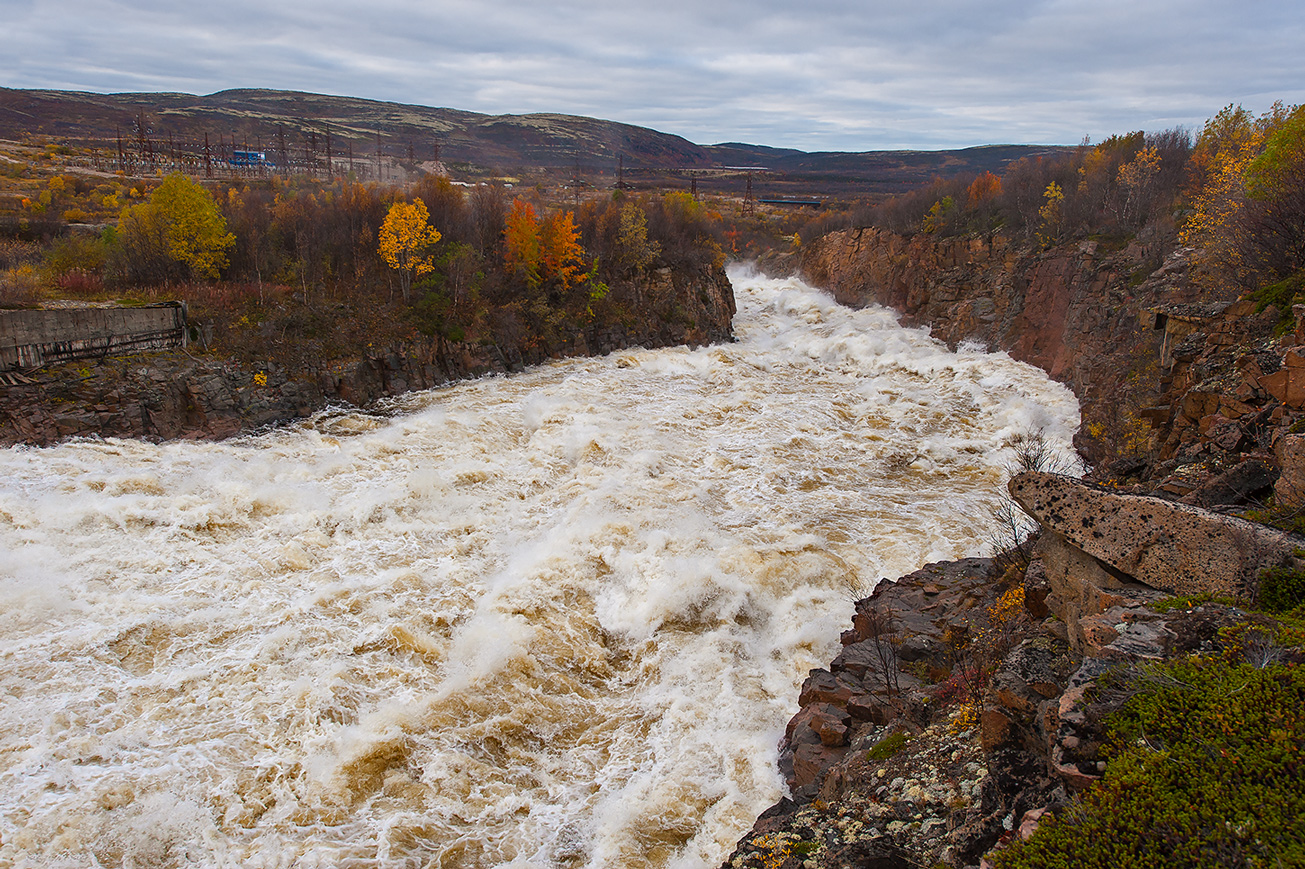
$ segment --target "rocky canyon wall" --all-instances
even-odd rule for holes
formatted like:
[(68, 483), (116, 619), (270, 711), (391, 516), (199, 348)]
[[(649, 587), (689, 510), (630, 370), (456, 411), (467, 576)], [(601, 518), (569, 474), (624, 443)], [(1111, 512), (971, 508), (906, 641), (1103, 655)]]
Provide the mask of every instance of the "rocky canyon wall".
[(1160, 398), (1162, 373), (1159, 367), (1165, 319), (1156, 315), (1195, 302), (1224, 303), (1232, 300), (1201, 293), (1188, 278), (1187, 251), (1164, 252), (1157, 243), (1133, 241), (1124, 245), (1085, 240), (1044, 250), (997, 235), (941, 238), (921, 233), (909, 238), (869, 227), (832, 233), (810, 244), (801, 254), (800, 269), (806, 279), (829, 290), (842, 303), (855, 306), (878, 303), (899, 311), (905, 324), (930, 327), (933, 335), (954, 346), (968, 340), (1040, 367), (1075, 391), (1084, 407), (1084, 426), (1077, 445), (1090, 461), (1118, 451), (1119, 443), (1141, 435), (1135, 415)]

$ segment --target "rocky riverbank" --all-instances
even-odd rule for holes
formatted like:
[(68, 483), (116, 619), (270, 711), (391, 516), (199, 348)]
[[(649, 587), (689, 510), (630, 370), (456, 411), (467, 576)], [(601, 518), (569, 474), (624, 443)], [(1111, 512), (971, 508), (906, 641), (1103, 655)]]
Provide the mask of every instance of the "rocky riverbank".
[(732, 340), (733, 291), (723, 269), (712, 269), (696, 274), (679, 274), (665, 268), (647, 275), (628, 295), (637, 300), (625, 322), (569, 330), (552, 347), (462, 343), (423, 337), (389, 347), (368, 349), (357, 358), (298, 365), (292, 369), (271, 360), (246, 362), (216, 352), (174, 351), (64, 363), (0, 380), (0, 445), (45, 445), (76, 436), (105, 436), (163, 440), (179, 438), (216, 439), (300, 418), (334, 404), (366, 407), (383, 398), (468, 378), (512, 372), (551, 358), (604, 354), (629, 347), (694, 346)]
[[(1103, 676), (1119, 682), (1142, 665), (1196, 655), (1230, 658), (1247, 655), (1248, 637), (1266, 637), (1278, 631), (1272, 619), (1246, 610), (1266, 569), (1299, 571), (1305, 539), (1240, 519), (1154, 497), (1121, 494), (1073, 479), (1035, 472), (1016, 476), (1010, 488), (1021, 506), (1043, 525), (1028, 567), (977, 559), (935, 564), (879, 588), (858, 604), (841, 652), (826, 669), (812, 671), (801, 692), (801, 709), (788, 726), (779, 761), (792, 795), (764, 813), (725, 864), (729, 867), (907, 867), (989, 865), (988, 854), (1014, 840), (1029, 838), (1045, 815), (1061, 811), (1102, 778), (1108, 766), (1106, 719), (1132, 695), (1102, 691)], [(1278, 662), (1305, 664), (1300, 647), (1275, 650)], [(1189, 602), (1165, 606), (1175, 595)]]

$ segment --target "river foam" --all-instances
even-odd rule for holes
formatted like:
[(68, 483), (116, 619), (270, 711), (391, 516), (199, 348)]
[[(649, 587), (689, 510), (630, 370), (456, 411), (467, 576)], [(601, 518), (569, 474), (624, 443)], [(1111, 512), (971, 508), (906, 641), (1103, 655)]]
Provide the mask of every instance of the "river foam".
[(385, 415), (330, 411), (289, 429), (221, 443), (84, 442), (0, 452), (0, 864), (20, 866), (697, 867), (717, 865), (760, 810), (781, 796), (775, 747), (807, 670), (830, 659), (854, 599), (881, 578), (982, 549), (1014, 436), (1039, 427), (1064, 451), (1079, 419), (1073, 395), (1034, 369), (998, 354), (948, 349), (880, 309), (848, 310), (800, 282), (763, 279), (736, 269), (738, 343), (701, 349), (633, 350), (405, 396)]

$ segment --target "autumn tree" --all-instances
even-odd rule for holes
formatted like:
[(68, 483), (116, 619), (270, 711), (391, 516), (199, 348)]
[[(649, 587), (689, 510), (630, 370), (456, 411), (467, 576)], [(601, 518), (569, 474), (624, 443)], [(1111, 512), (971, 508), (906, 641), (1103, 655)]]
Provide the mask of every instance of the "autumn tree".
[(1193, 149), (1192, 162), (1195, 187), (1191, 199), (1191, 207), (1180, 233), (1181, 243), (1195, 248), (1196, 279), (1210, 285), (1231, 281), (1241, 285), (1255, 285), (1255, 269), (1246, 259), (1245, 245), (1239, 240), (1238, 227), (1242, 225), (1246, 203), (1246, 174), (1262, 149), (1266, 134), (1282, 120), (1282, 108), (1279, 104), (1259, 120), (1240, 106), (1228, 106), (1206, 124)]
[(967, 188), (967, 200), (971, 208), (976, 208), (991, 201), (1002, 193), (1002, 185), (1000, 177), (989, 171), (985, 171), (976, 177)]
[(647, 216), (641, 206), (633, 201), (624, 203), (619, 213), (619, 221), (615, 240), (612, 265), (618, 273), (629, 275), (647, 268), (660, 255), (660, 245), (648, 238)]
[(1161, 157), (1155, 147), (1145, 147), (1138, 152), (1136, 158), (1120, 167), (1117, 175), (1119, 183), (1125, 194), (1122, 215), (1125, 222), (1135, 221), (1140, 223), (1145, 220), (1151, 202), (1156, 178), (1160, 170)]
[(504, 224), (504, 266), (510, 274), (531, 288), (538, 287), (542, 278), (541, 263), (542, 255), (540, 222), (533, 206), (518, 197), (513, 202)]
[(1240, 220), (1236, 228), (1246, 267), (1254, 272), (1261, 281), (1274, 281), (1289, 277), (1305, 268), (1305, 106), (1297, 108), (1266, 137), (1262, 151), (1247, 165), (1243, 174), (1246, 203)]
[(1049, 184), (1044, 192), (1044, 205), (1038, 211), (1041, 221), (1041, 227), (1038, 233), (1039, 242), (1045, 246), (1051, 246), (1060, 240), (1063, 227), (1063, 209), (1065, 197), (1061, 186), (1054, 181)]
[(118, 225), (119, 255), (123, 270), (130, 279), (154, 283), (197, 277), (216, 278), (227, 262), (227, 251), (235, 241), (215, 200), (204, 188), (179, 173), (174, 173), (166, 178), (143, 202), (125, 209), (120, 216)]
[(563, 293), (585, 280), (584, 251), (579, 241), (580, 233), (575, 224), (574, 213), (570, 211), (562, 212), (558, 211), (542, 224), (540, 236), (540, 255), (544, 279), (555, 283), (559, 292)]
[(921, 224), (921, 230), (928, 234), (939, 233), (946, 229), (954, 217), (956, 212), (955, 200), (950, 195), (936, 200), (924, 217)]
[(412, 202), (396, 201), (390, 208), (380, 228), (379, 235), (379, 252), (387, 264), (399, 273), (402, 295), (405, 303), (410, 301), (412, 278), (434, 271), (434, 257), (429, 251), (441, 238), (440, 232), (429, 224), (429, 215), (425, 205), (419, 197)]

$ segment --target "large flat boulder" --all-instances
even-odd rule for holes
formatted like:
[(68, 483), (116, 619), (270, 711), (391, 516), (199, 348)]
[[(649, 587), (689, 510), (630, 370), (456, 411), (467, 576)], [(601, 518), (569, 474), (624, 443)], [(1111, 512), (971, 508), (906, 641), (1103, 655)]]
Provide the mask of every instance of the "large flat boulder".
[(1012, 478), (1008, 490), (1020, 506), (1044, 526), (1125, 579), (1175, 594), (1207, 594), (1245, 599), (1253, 599), (1261, 571), (1293, 561), (1293, 554), (1305, 541), (1292, 535), (1248, 521), (1157, 498), (1121, 494), (1068, 477), (1040, 472), (1027, 472)]

